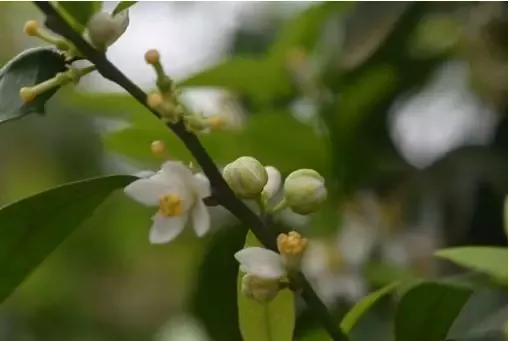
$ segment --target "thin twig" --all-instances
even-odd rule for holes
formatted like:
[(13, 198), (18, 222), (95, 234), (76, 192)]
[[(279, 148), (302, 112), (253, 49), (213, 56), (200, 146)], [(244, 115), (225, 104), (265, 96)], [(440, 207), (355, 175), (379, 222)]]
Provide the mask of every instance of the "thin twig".
[[(212, 192), (217, 202), (228, 210), (253, 231), (255, 235), (267, 248), (277, 251), (276, 240), (276, 232), (268, 227), (264, 221), (247, 207), (242, 201), (237, 198), (227, 184), (210, 156), (201, 144), (196, 135), (186, 130), (183, 124), (180, 122), (176, 124), (168, 124), (168, 126), (181, 140), (194, 157), (211, 183)], [(80, 34), (74, 31), (49, 2), (34, 1), (34, 4), (46, 15), (46, 26), (53, 31), (71, 41), (82, 54), (97, 67), (97, 71), (105, 78), (119, 85), (157, 117), (161, 118), (159, 114), (148, 107), (146, 102), (147, 96), (140, 88), (131, 81), (114, 65), (107, 59), (104, 53), (98, 51), (82, 38)], [(299, 274), (299, 280), (302, 286), (302, 296), (308, 306), (312, 309), (334, 341), (344, 341), (348, 338), (341, 331), (338, 324), (332, 317), (324, 304), (319, 298), (303, 274)]]

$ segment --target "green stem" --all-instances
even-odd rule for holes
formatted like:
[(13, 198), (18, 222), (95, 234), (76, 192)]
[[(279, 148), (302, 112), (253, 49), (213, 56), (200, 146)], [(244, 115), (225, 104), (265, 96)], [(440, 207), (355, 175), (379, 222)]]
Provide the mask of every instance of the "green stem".
[(270, 321), (269, 308), (269, 303), (267, 302), (262, 304), (264, 308), (264, 318), (267, 341), (273, 341), (272, 338), (272, 330)]

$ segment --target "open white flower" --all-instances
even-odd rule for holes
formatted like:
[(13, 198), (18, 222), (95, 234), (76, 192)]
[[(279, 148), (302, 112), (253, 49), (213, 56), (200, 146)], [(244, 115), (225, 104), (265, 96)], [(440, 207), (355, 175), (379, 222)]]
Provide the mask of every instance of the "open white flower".
[(277, 253), (271, 250), (259, 247), (248, 247), (237, 252), (234, 256), (240, 264), (240, 270), (246, 273), (260, 278), (271, 279), (279, 279), (286, 275), (285, 265), (281, 256)]
[(160, 171), (150, 177), (136, 180), (125, 188), (124, 192), (133, 199), (147, 206), (159, 207), (158, 212), (152, 217), (153, 223), (149, 236), (150, 242), (154, 244), (166, 243), (172, 241), (182, 232), (190, 215), (195, 232), (198, 236), (202, 236), (210, 229), (210, 219), (208, 211), (202, 199), (210, 196), (210, 184), (207, 178), (202, 174), (193, 174), (190, 169), (185, 166), (180, 162), (172, 161), (166, 161)]

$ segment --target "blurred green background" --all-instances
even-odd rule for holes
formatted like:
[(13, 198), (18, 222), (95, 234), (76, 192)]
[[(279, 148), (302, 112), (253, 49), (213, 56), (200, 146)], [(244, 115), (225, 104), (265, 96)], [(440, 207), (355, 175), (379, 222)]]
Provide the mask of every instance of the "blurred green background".
[[(366, 292), (395, 279), (455, 273), (459, 270), (436, 262), (431, 255), (437, 247), (456, 245), (508, 245), (503, 229), (503, 206), (507, 191), (507, 2), (362, 2), (356, 3), (260, 2), (142, 2), (131, 8), (131, 23), (125, 35), (107, 52), (112, 62), (147, 91), (154, 88), (154, 75), (142, 58), (148, 48), (159, 48), (166, 71), (181, 84), (187, 104), (199, 112), (227, 115), (228, 127), (199, 137), (219, 167), (241, 155), (250, 155), (287, 173), (298, 168), (314, 168), (326, 176), (330, 192), (329, 206), (308, 218), (285, 212), (276, 221), (302, 231), (313, 241), (305, 269), (322, 298), (339, 315)], [(209, 301), (198, 293), (210, 284), (201, 282), (204, 271), (213, 261), (221, 241), (234, 240), (236, 221), (223, 210), (213, 208), (214, 232), (199, 241), (189, 230), (170, 245), (151, 246), (147, 240), (151, 212), (117, 193), (105, 202), (86, 223), (74, 232), (0, 308), (0, 340), (123, 340), (206, 340), (230, 322), (219, 317), (215, 326), (199, 318), (209, 310), (219, 315), (232, 302)], [(182, 145), (140, 105), (114, 85), (94, 74), (75, 88), (64, 88), (48, 103), (46, 117), (34, 115), (0, 125), (0, 204), (6, 204), (66, 182), (104, 174), (130, 173), (156, 168), (160, 161), (150, 155), (150, 141), (164, 139), (172, 156), (187, 161), (193, 161)], [(43, 19), (32, 4), (23, 2), (0, 3), (0, 60), (2, 64), (26, 48), (38, 45), (38, 41), (23, 35), (22, 28), (27, 19)], [(380, 341), (391, 337), (384, 322), (392, 311), (389, 303), (373, 315), (359, 333), (374, 332)], [(315, 322), (312, 315), (301, 307), (295, 339), (307, 337)], [(232, 267), (217, 265), (217, 279)], [(209, 286), (221, 290), (220, 279)], [(105, 3), (105, 10), (111, 10), (116, 3)]]

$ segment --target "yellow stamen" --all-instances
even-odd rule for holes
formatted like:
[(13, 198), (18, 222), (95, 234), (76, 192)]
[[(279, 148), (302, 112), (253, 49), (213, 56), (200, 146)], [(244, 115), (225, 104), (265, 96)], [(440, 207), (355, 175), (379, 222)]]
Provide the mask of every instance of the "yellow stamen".
[(159, 213), (166, 217), (171, 217), (180, 216), (182, 213), (182, 199), (178, 195), (174, 194), (168, 194), (170, 195), (165, 195), (160, 198), (159, 203)]
[(277, 243), (278, 249), (282, 255), (288, 255), (295, 256), (302, 255), (305, 251), (307, 247), (307, 239), (303, 237), (297, 231), (292, 231), (287, 234), (280, 234), (277, 239)]
[(220, 128), (225, 124), (225, 120), (223, 116), (219, 115), (216, 115), (209, 117), (209, 124), (210, 128), (214, 130)]

